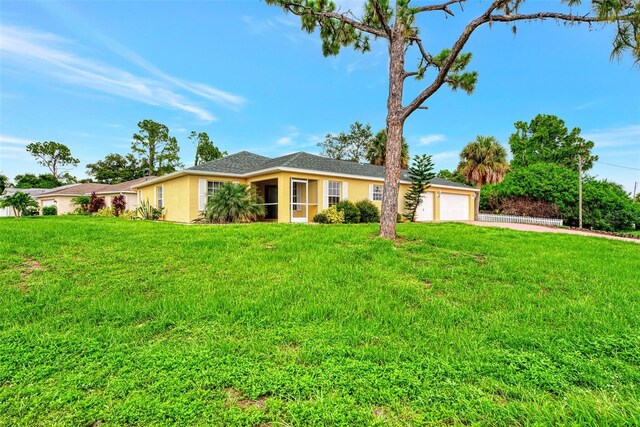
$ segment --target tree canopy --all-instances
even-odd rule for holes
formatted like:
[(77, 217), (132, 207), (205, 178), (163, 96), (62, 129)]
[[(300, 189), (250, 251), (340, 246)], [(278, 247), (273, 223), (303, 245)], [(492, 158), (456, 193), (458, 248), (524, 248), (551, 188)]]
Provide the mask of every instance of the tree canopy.
[(112, 184), (129, 181), (135, 179), (145, 176), (146, 169), (144, 165), (140, 164), (133, 154), (128, 154), (124, 156), (116, 153), (112, 153), (107, 155), (104, 159), (87, 165), (87, 174), (94, 177), (96, 182), (108, 184)]
[(317, 144), (322, 150), (321, 154), (328, 157), (340, 160), (347, 160), (355, 162), (363, 162), (372, 139), (373, 135), (370, 124), (364, 125), (358, 121), (350, 125), (349, 133), (341, 132), (336, 135), (329, 133), (326, 134), (325, 139)]
[[(357, 14), (348, 9), (342, 11), (332, 0), (266, 0), (267, 4), (277, 6), (300, 17), (302, 29), (309, 33), (319, 30), (322, 52), (326, 56), (338, 54), (343, 47), (350, 46), (357, 51), (366, 52), (371, 48), (370, 38), (385, 40), (389, 57), (387, 111), (387, 133), (388, 137), (385, 176), (385, 196), (383, 203), (379, 235), (386, 238), (395, 238), (396, 217), (399, 189), (403, 130), (406, 119), (416, 110), (426, 108), (423, 104), (445, 85), (455, 91), (459, 89), (469, 94), (473, 92), (478, 78), (478, 73), (467, 69), (471, 60), (471, 53), (463, 51), (472, 34), (481, 26), (505, 23), (515, 30), (516, 22), (550, 20), (572, 24), (612, 24), (615, 30), (611, 57), (618, 57), (625, 51), (630, 51), (636, 60), (640, 62), (640, 6), (638, 0), (611, 1), (591, 0), (592, 9), (589, 14), (578, 8), (580, 0), (564, 0), (556, 10), (547, 10), (549, 2), (527, 2), (523, 0), (494, 0), (483, 5), (481, 13), (462, 20), (464, 27), (445, 49), (429, 45), (422, 36), (415, 17), (421, 14), (438, 13), (445, 17), (455, 16), (454, 6), (460, 6), (460, 13), (473, 13), (474, 8), (464, 8), (467, 0), (442, 0), (438, 3), (403, 0), (366, 0), (363, 13)], [(422, 89), (406, 103), (404, 99), (404, 81), (410, 77), (427, 81)], [(408, 56), (417, 59), (414, 68), (406, 70), (405, 63)], [(531, 5), (526, 12), (521, 12), (521, 5)]]
[(196, 146), (195, 160), (194, 165), (208, 162), (222, 158), (228, 154), (226, 151), (222, 151), (217, 147), (213, 143), (206, 132), (198, 132), (192, 131), (189, 137)]
[(53, 176), (58, 179), (59, 179), (64, 172), (71, 169), (62, 169), (66, 166), (76, 167), (80, 161), (78, 159), (73, 157), (70, 150), (66, 145), (52, 141), (46, 141), (44, 142), (39, 142), (31, 143), (26, 146), (26, 150), (36, 159), (37, 163), (48, 168)]
[[(53, 174), (43, 174), (37, 175), (29, 173), (18, 175), (15, 178), (15, 188), (53, 188), (67, 184), (72, 182), (68, 179), (64, 181), (55, 177)], [(74, 177), (68, 176), (69, 179)]]
[(578, 170), (578, 156), (582, 154), (582, 167), (584, 171), (591, 169), (598, 157), (591, 154), (594, 145), (594, 141), (588, 141), (580, 136), (580, 128), (573, 128), (570, 132), (563, 120), (554, 115), (539, 114), (528, 123), (521, 121), (515, 123), (516, 132), (510, 136), (509, 143), (513, 158), (511, 162), (512, 168), (525, 167), (537, 163), (554, 163), (574, 170)]
[(468, 143), (462, 150), (460, 156), (460, 162), (457, 170), (467, 181), (472, 183), (479, 187), (488, 183), (496, 183), (501, 181), (509, 170), (509, 166), (506, 149), (492, 136), (477, 136), (475, 141)]
[[(382, 129), (371, 139), (366, 151), (365, 157), (369, 163), (376, 165), (385, 165), (386, 161), (386, 154), (387, 136), (386, 129)], [(401, 167), (406, 170), (409, 165), (409, 147), (404, 136), (402, 140)]]
[(131, 147), (133, 153), (138, 156), (138, 161), (145, 166), (146, 170), (145, 175), (161, 175), (172, 172), (183, 166), (179, 157), (179, 147), (176, 138), (170, 135), (169, 130), (167, 126), (148, 119), (138, 122), (139, 132), (133, 135), (133, 139)]
[(0, 208), (10, 207), (13, 209), (15, 217), (21, 217), (26, 212), (28, 208), (38, 208), (38, 204), (35, 199), (29, 195), (25, 193), (21, 192), (17, 192), (11, 195), (3, 197), (0, 201)]
[(0, 194), (1, 196), (4, 192), (6, 188), (10, 186), (10, 183), (9, 178), (5, 175), (1, 173), (0, 174)]

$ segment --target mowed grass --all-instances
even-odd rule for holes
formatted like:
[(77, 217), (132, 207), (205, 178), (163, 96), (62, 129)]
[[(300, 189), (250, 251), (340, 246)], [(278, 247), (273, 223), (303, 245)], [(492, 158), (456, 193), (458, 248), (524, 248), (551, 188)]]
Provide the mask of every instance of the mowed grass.
[(376, 239), (376, 225), (330, 226), (262, 224), (230, 226), (196, 226), (82, 217), (0, 219), (0, 425), (145, 425), (295, 426), (300, 425), (640, 425), (640, 248), (638, 244), (579, 236), (521, 232), (456, 224), (400, 224), (398, 242)]

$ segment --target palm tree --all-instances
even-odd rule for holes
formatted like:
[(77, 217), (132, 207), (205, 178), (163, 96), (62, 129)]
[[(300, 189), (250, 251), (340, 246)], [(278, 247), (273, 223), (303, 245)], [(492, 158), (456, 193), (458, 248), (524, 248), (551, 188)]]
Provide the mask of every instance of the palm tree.
[(25, 211), (26, 212), (29, 207), (38, 208), (38, 203), (31, 196), (25, 193), (21, 192), (17, 192), (13, 194), (6, 196), (0, 200), (0, 208), (10, 207), (13, 208), (15, 218), (16, 217), (21, 217)]
[[(373, 139), (372, 138), (366, 152), (365, 157), (371, 164), (383, 166), (385, 164), (387, 136), (385, 128), (377, 133)], [(401, 168), (406, 169), (408, 168), (409, 158), (409, 148), (404, 137), (402, 139), (401, 164)]]
[(209, 197), (204, 212), (204, 217), (210, 222), (226, 223), (233, 222), (250, 222), (265, 216), (266, 210), (262, 201), (257, 194), (255, 189), (248, 185), (231, 183), (230, 182), (225, 184)]
[[(473, 183), (480, 189), (484, 184), (491, 183), (497, 183), (501, 181), (509, 170), (509, 164), (507, 160), (507, 153), (504, 147), (492, 136), (477, 136), (475, 141), (471, 142), (465, 146), (461, 152), (458, 170), (468, 181)], [(476, 220), (478, 215), (479, 203), (479, 194), (475, 198), (476, 212)]]

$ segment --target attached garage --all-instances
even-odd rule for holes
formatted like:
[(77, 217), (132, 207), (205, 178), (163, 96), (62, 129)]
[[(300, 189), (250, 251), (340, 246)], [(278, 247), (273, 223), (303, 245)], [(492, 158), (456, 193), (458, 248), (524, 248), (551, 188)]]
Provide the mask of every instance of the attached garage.
[(470, 216), (470, 207), (471, 199), (470, 195), (446, 193), (442, 192), (440, 195), (440, 221), (467, 221), (472, 219)]
[(415, 216), (415, 221), (419, 222), (426, 221), (434, 221), (434, 192), (428, 192), (422, 194), (420, 203), (417, 208)]

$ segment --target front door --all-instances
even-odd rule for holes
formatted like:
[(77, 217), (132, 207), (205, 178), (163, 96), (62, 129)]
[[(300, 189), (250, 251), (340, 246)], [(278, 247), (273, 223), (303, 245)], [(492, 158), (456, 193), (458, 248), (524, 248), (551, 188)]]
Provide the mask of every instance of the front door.
[(299, 222), (304, 223), (308, 222), (308, 181), (299, 179), (291, 179), (291, 222)]

